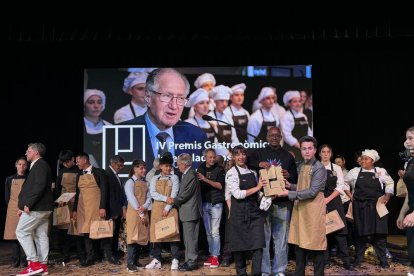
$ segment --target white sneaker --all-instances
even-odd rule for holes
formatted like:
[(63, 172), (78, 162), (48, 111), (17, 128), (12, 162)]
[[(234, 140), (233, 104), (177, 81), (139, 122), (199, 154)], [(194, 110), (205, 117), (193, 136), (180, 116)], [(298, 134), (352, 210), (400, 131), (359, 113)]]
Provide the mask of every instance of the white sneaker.
[(276, 276), (284, 276), (286, 275), (282, 272), (280, 272), (275, 275)]
[(154, 258), (150, 263), (145, 266), (146, 269), (161, 269), (161, 262)]
[(172, 261), (171, 268), (171, 270), (178, 270), (179, 265), (179, 261), (178, 260), (174, 258)]

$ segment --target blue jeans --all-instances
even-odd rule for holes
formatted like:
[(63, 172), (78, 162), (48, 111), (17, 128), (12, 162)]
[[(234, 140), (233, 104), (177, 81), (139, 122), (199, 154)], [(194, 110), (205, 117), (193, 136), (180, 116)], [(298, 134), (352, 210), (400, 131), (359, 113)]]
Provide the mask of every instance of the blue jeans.
[(202, 202), (203, 214), (203, 220), (206, 232), (209, 248), (210, 255), (215, 256), (220, 256), (220, 231), (219, 231), (223, 208), (223, 203), (218, 203), (213, 205), (212, 203)]
[[(288, 242), (287, 244), (292, 203), (288, 201), (273, 203), (269, 210), (266, 218), (264, 230), (266, 247), (263, 249), (262, 266), (262, 273), (272, 274), (270, 272), (276, 273), (285, 272), (288, 262)], [(271, 237), (273, 238), (274, 252), (272, 267), (270, 261), (270, 255), (269, 251), (270, 247), (270, 241)]]

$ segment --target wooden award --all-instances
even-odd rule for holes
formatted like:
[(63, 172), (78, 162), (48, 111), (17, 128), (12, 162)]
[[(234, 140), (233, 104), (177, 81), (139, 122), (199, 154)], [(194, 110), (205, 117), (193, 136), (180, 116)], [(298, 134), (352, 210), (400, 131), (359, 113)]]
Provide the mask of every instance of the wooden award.
[(279, 166), (276, 167), (272, 165), (269, 169), (263, 169), (259, 171), (260, 175), (261, 178), (266, 180), (267, 184), (264, 188), (264, 192), (265, 196), (277, 195), (281, 193), (281, 192), (285, 190), (285, 186), (284, 179), (282, 172), (282, 168)]

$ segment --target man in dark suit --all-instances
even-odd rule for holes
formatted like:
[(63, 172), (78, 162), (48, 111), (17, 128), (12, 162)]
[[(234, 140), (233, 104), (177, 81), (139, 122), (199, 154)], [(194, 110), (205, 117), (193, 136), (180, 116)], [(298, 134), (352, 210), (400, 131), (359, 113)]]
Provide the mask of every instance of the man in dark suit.
[[(147, 166), (151, 166), (155, 157), (160, 157), (165, 152), (170, 152), (175, 156), (185, 153), (193, 154), (194, 163), (194, 167), (198, 166), (199, 160), (194, 158), (202, 157), (206, 135), (201, 129), (189, 123), (180, 120), (189, 93), (190, 87), (189, 83), (184, 75), (172, 68), (160, 68), (151, 72), (148, 77), (146, 83), (146, 94), (145, 99), (148, 109), (145, 114), (136, 118), (122, 123), (124, 125), (141, 125), (145, 126), (145, 139), (146, 147), (141, 146), (143, 141), (136, 141), (137, 138), (140, 139), (140, 135), (134, 135), (134, 141), (130, 141), (130, 129), (119, 129), (119, 140), (118, 149), (129, 149), (132, 143), (133, 158), (140, 158), (144, 157)], [(183, 146), (174, 148), (174, 145), (181, 145)], [(147, 145), (152, 145), (149, 151)], [(148, 171), (152, 168), (147, 167)]]
[(187, 153), (183, 153), (178, 156), (177, 165), (179, 169), (183, 174), (178, 195), (174, 198), (168, 198), (167, 203), (175, 205), (179, 207), (179, 216), (183, 226), (183, 231), (185, 250), (185, 262), (179, 266), (179, 270), (186, 271), (190, 271), (197, 268), (198, 246), (198, 239), (200, 219), (202, 215), (201, 197), (200, 184), (197, 178), (196, 171), (191, 169), (192, 163), (192, 157)]
[(117, 258), (119, 258), (118, 249), (118, 245), (119, 233), (122, 219), (126, 214), (126, 208), (127, 202), (122, 182), (118, 175), (121, 170), (124, 166), (124, 160), (120, 155), (116, 155), (110, 158), (110, 166), (105, 170), (107, 177), (108, 183), (109, 197), (109, 201), (107, 204), (109, 210), (108, 211), (107, 217), (112, 219), (114, 223), (114, 232), (112, 240), (111, 249), (113, 255)]
[[(20, 193), (18, 203), (19, 211), (18, 215), (20, 216), (16, 231), (16, 236), (25, 252), (29, 262), (27, 268), (17, 275), (30, 275), (42, 272), (47, 274), (48, 271), (47, 266), (49, 247), (48, 229), (49, 225), (49, 216), (53, 209), (53, 199), (51, 183), (51, 170), (47, 162), (43, 159), (46, 149), (42, 143), (30, 143), (26, 152), (27, 161), (31, 162), (29, 173)], [(33, 242), (33, 238), (36, 244), (36, 248)]]

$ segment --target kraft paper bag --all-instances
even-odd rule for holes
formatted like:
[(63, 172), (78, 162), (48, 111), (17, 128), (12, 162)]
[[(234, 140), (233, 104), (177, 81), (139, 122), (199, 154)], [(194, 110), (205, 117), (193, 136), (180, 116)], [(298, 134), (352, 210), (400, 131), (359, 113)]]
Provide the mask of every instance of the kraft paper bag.
[(149, 227), (148, 223), (143, 223), (142, 221), (138, 221), (137, 224), (140, 224), (134, 229), (134, 233), (131, 239), (131, 241), (135, 242), (138, 244), (143, 245), (147, 245), (149, 240), (150, 235), (149, 231)]
[(354, 221), (353, 212), (353, 205), (351, 201), (350, 203), (345, 217), (350, 221), (352, 222)]
[(333, 232), (343, 229), (345, 226), (345, 225), (340, 216), (337, 210), (334, 210), (326, 214), (326, 235), (327, 235)]
[(53, 214), (53, 224), (54, 226), (58, 226), (68, 224), (70, 223), (70, 213), (69, 206), (67, 205), (64, 206), (55, 208)]
[(396, 190), (396, 196), (399, 197), (406, 197), (407, 193), (408, 193), (406, 185), (402, 178), (401, 177), (397, 183)]
[(388, 214), (389, 212), (385, 204), (381, 203), (380, 199), (382, 198), (378, 198), (376, 206), (376, 209), (379, 216), (381, 218)]
[(164, 239), (177, 235), (179, 232), (179, 230), (175, 217), (170, 217), (160, 221), (155, 224), (155, 238), (158, 239)]
[(76, 220), (71, 219), (69, 226), (68, 232), (67, 233), (68, 235), (83, 236), (83, 234), (78, 232)]
[(91, 222), (90, 226), (90, 230), (89, 237), (92, 239), (100, 239), (113, 237), (113, 221), (111, 220), (95, 220)]

